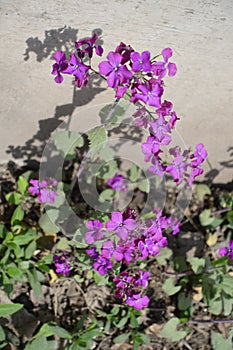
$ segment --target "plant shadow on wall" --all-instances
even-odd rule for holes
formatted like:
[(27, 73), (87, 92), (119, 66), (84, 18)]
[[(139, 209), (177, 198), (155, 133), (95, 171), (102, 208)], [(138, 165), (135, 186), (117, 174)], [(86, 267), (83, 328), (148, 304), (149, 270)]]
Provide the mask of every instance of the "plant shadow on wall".
[[(26, 168), (38, 169), (40, 161), (46, 142), (49, 138), (51, 133), (62, 123), (68, 127), (74, 112), (76, 108), (87, 104), (94, 99), (95, 96), (105, 90), (107, 89), (101, 86), (101, 80), (97, 75), (93, 74), (90, 78), (88, 85), (79, 91), (74, 85), (72, 99), (73, 100), (69, 103), (61, 105), (55, 107), (54, 116), (39, 120), (39, 128), (31, 138), (26, 141), (24, 145), (9, 145), (6, 153), (11, 154), (15, 160), (23, 160)], [(46, 30), (44, 39), (41, 40), (37, 37), (31, 37), (26, 40), (26, 44), (27, 46), (24, 55), (24, 60), (26, 61), (30, 59), (30, 54), (32, 53), (36, 55), (37, 62), (41, 62), (46, 59), (53, 59), (53, 55), (57, 50), (61, 50), (68, 55), (77, 40), (78, 33), (78, 29), (65, 26), (57, 29)], [(103, 34), (101, 28), (97, 28), (92, 30), (91, 36), (95, 33), (99, 36), (98, 44), (103, 45), (103, 40), (99, 37)]]
[[(233, 146), (229, 146), (226, 151), (226, 159), (228, 160), (224, 160), (220, 162), (219, 163), (219, 168), (217, 169), (213, 168), (210, 162), (207, 160), (209, 167), (210, 170), (205, 174), (205, 180), (204, 180), (208, 185), (212, 185), (214, 181), (224, 169), (232, 169), (233, 167)], [(222, 184), (222, 186), (226, 188), (229, 188), (229, 190), (232, 190), (233, 186), (233, 178), (231, 178), (227, 184)], [(216, 181), (215, 182), (216, 185), (221, 185), (221, 184), (216, 184)]]

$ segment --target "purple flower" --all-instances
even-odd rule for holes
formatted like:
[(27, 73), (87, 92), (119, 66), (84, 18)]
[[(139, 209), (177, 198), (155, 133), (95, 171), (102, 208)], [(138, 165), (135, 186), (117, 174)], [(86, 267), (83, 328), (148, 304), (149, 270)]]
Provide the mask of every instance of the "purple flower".
[(233, 240), (230, 240), (228, 244), (228, 247), (224, 247), (219, 249), (219, 255), (223, 257), (226, 256), (228, 256), (229, 260), (233, 260)]
[(134, 219), (134, 220), (136, 219), (138, 215), (136, 211), (135, 210), (131, 208), (126, 208), (128, 209), (125, 209), (122, 215), (123, 216), (123, 220), (130, 219)]
[(174, 129), (175, 126), (177, 121), (181, 119), (178, 117), (177, 116), (175, 111), (174, 110), (171, 114), (171, 117), (169, 121), (168, 122), (171, 129)]
[(150, 273), (148, 272), (144, 272), (144, 274), (142, 270), (138, 270), (138, 279), (137, 277), (134, 283), (135, 286), (143, 286), (141, 287), (146, 288), (148, 285), (148, 280), (150, 276)]
[(170, 133), (170, 127), (168, 123), (166, 121), (164, 117), (165, 116), (160, 115), (157, 119), (157, 120), (153, 122), (149, 122), (150, 126), (150, 131), (156, 138), (159, 142), (160, 144), (167, 145), (171, 142), (171, 136), (166, 133)]
[(106, 275), (108, 271), (108, 269), (112, 269), (113, 265), (112, 261), (103, 257), (100, 256), (94, 263), (93, 266), (96, 271), (102, 276)]
[(141, 54), (137, 52), (133, 52), (131, 53), (132, 67), (132, 71), (137, 72), (138, 72), (141, 70), (142, 70), (147, 73), (149, 73), (151, 70), (150, 56), (150, 52), (149, 51), (145, 51)]
[(104, 61), (99, 64), (99, 68), (100, 74), (107, 76), (107, 82), (109, 87), (115, 88), (120, 84), (122, 84), (127, 83), (132, 76), (132, 74), (127, 68), (125, 65), (121, 65), (122, 57), (120, 54), (112, 51), (108, 53), (107, 57), (108, 61)]
[(135, 294), (131, 297), (128, 297), (123, 303), (135, 308), (137, 310), (142, 310), (142, 308), (147, 307), (149, 303), (150, 299), (146, 296), (142, 297), (142, 293), (140, 292), (141, 293)]
[(117, 173), (112, 177), (114, 178), (109, 178), (107, 182), (107, 185), (113, 189), (115, 189), (117, 191), (122, 191), (126, 192), (127, 190), (127, 186), (125, 182), (125, 180), (123, 176)]
[(86, 250), (86, 252), (89, 256), (90, 254), (90, 258), (93, 260), (96, 260), (99, 256), (99, 252), (98, 254), (97, 249), (96, 247), (91, 247), (91, 248)]
[(106, 224), (106, 228), (111, 231), (116, 231), (117, 236), (121, 238), (123, 241), (127, 240), (128, 236), (130, 231), (134, 230), (136, 227), (136, 223), (134, 219), (128, 219), (124, 220), (122, 214), (119, 212), (113, 212), (111, 215), (111, 220), (109, 220)]
[(66, 276), (70, 276), (69, 275), (71, 271), (71, 266), (70, 268), (71, 261), (67, 258), (66, 253), (65, 251), (64, 251), (61, 256), (55, 255), (54, 255), (53, 259), (55, 266), (55, 272), (58, 274), (62, 274)]
[(152, 164), (154, 164), (150, 166), (148, 170), (154, 174), (160, 177), (161, 178), (163, 178), (164, 174), (164, 170), (167, 168), (162, 164), (161, 165), (161, 161), (160, 157), (157, 156), (159, 155), (156, 155), (152, 157)]
[(75, 76), (76, 85), (79, 87), (80, 87), (86, 84), (86, 80), (87, 80), (86, 74), (90, 67), (91, 66), (87, 66), (80, 61), (76, 56), (75, 54), (72, 54), (70, 58), (69, 65), (67, 68), (64, 72), (64, 73), (69, 74), (73, 74), (71, 75)]
[(175, 64), (170, 62), (168, 63), (169, 58), (172, 56), (172, 51), (170, 48), (166, 48), (162, 50), (162, 54), (164, 61), (162, 62), (155, 62), (152, 66), (152, 70), (155, 76), (158, 76), (159, 79), (161, 79), (165, 76), (168, 71), (168, 73), (169, 76), (173, 76), (176, 74), (177, 68)]
[(132, 52), (135, 50), (129, 45), (124, 44), (126, 43), (121, 42), (116, 48), (115, 52), (120, 54), (122, 57), (121, 64), (124, 64), (130, 60), (131, 51)]
[(110, 240), (103, 242), (101, 252), (101, 256), (107, 259), (111, 259), (112, 256), (114, 251), (114, 243)]
[(148, 106), (160, 107), (161, 105), (161, 97), (163, 93), (163, 89), (161, 85), (157, 82), (153, 83), (155, 84), (146, 83), (148, 84), (140, 84), (136, 87), (139, 91), (140, 92), (136, 92), (133, 96), (134, 99), (143, 101), (144, 103), (150, 105)]
[(33, 186), (29, 186), (28, 190), (30, 194), (38, 196), (38, 200), (42, 203), (48, 202), (49, 203), (53, 204), (55, 200), (55, 199), (58, 195), (56, 191), (57, 185), (58, 185), (57, 180), (53, 179), (46, 178), (40, 182), (37, 180), (30, 179), (29, 183)]
[(191, 160), (192, 158), (196, 158), (196, 159), (192, 161), (192, 166), (196, 167), (197, 166), (203, 163), (203, 161), (207, 158), (208, 154), (204, 147), (205, 146), (201, 143), (196, 145), (196, 151), (190, 156)]
[(54, 79), (56, 83), (62, 83), (63, 79), (62, 75), (60, 74), (62, 73), (66, 70), (68, 66), (68, 62), (66, 60), (66, 54), (59, 50), (56, 52), (55, 52), (54, 56), (53, 56), (56, 61), (57, 62), (53, 64), (52, 69), (52, 73), (50, 73), (57, 76)]
[(55, 270), (57, 274), (62, 274), (66, 276), (69, 276), (70, 272), (70, 267), (65, 263), (56, 263), (55, 266)]
[(99, 45), (95, 45), (95, 43), (98, 39), (98, 37), (96, 33), (93, 33), (95, 34), (91, 37), (84, 39), (80, 40), (74, 44), (77, 50), (78, 57), (82, 58), (80, 59), (84, 58), (85, 54), (86, 54), (90, 57), (88, 58), (92, 58), (93, 54), (93, 49), (95, 49), (95, 51), (98, 56), (102, 56), (103, 52), (103, 48)]
[(171, 148), (169, 151), (170, 154), (174, 156), (174, 158), (173, 162), (166, 167), (166, 172), (171, 174), (173, 177), (174, 181), (178, 184), (180, 184), (183, 180), (185, 177), (187, 169), (189, 165), (186, 161), (184, 154), (182, 156), (180, 147), (176, 146), (178, 147)]
[(144, 161), (145, 159), (145, 162), (151, 161), (150, 160), (153, 155), (157, 155), (161, 152), (160, 148), (160, 144), (156, 138), (154, 137), (156, 136), (148, 136), (147, 141), (143, 143), (142, 144), (141, 149), (142, 147), (142, 151), (145, 156)]
[(98, 240), (101, 240), (103, 236), (103, 234), (101, 231), (103, 227), (103, 223), (98, 220), (89, 220), (86, 224), (87, 228), (91, 231), (86, 232), (85, 235), (85, 240), (87, 244), (91, 244)]
[(156, 109), (156, 113), (160, 116), (166, 116), (170, 115), (170, 113), (173, 107), (172, 103), (170, 101), (164, 100), (164, 101), (161, 106), (160, 108)]

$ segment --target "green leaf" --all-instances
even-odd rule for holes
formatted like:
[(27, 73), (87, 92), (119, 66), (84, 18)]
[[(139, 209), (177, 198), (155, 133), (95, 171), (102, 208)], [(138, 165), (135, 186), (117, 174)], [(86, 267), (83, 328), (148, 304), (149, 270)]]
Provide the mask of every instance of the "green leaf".
[(233, 210), (232, 210), (228, 212), (226, 216), (226, 218), (228, 221), (230, 226), (233, 228)]
[(134, 314), (131, 314), (130, 319), (130, 326), (133, 328), (138, 328), (139, 324), (137, 320), (137, 319)]
[(199, 219), (202, 226), (207, 226), (211, 225), (212, 221), (213, 223), (214, 218), (212, 216), (211, 218), (211, 213), (210, 209), (206, 209), (199, 215)]
[(107, 116), (108, 118), (109, 113), (111, 113), (111, 115), (107, 122), (107, 126), (109, 127), (113, 126), (116, 127), (116, 126), (121, 124), (123, 119), (125, 115), (127, 110), (131, 104), (127, 101), (122, 100), (119, 102), (118, 103), (113, 110), (113, 105), (111, 104), (105, 106), (100, 110), (99, 115), (101, 119), (101, 124), (104, 124), (106, 121)]
[(83, 147), (84, 143), (83, 135), (79, 134), (81, 133), (68, 131), (67, 130), (65, 131), (57, 131), (52, 134), (52, 137), (54, 141), (56, 148), (63, 153), (63, 154), (66, 158), (68, 154), (71, 156), (75, 156), (75, 147), (79, 147), (77, 148)]
[(189, 309), (191, 307), (192, 299), (191, 295), (190, 294), (186, 295), (185, 293), (181, 292), (180, 294), (179, 292), (178, 299), (178, 306), (179, 310), (183, 311)]
[(208, 186), (205, 184), (197, 184), (195, 190), (196, 188), (196, 192), (197, 198), (199, 201), (203, 201), (205, 196), (205, 195), (209, 194), (209, 195), (211, 194), (211, 190), (210, 190), (209, 186)]
[(175, 271), (179, 272), (183, 272), (187, 270), (188, 267), (186, 262), (186, 258), (183, 256), (177, 256), (173, 257), (173, 259), (174, 267)]
[(222, 349), (227, 350), (232, 350), (232, 346), (231, 339), (226, 339), (219, 333), (212, 332), (211, 335), (211, 341), (213, 348), (213, 350), (218, 350)]
[(67, 339), (71, 339), (72, 337), (69, 332), (64, 329), (64, 328), (54, 325), (49, 325), (50, 330), (54, 333), (53, 334), (57, 335), (58, 337)]
[(37, 245), (35, 241), (32, 241), (27, 247), (25, 250), (25, 251), (24, 255), (25, 259), (31, 259), (31, 258), (33, 255), (36, 249)]
[(6, 225), (0, 224), (0, 238), (5, 238), (5, 237), (7, 233), (7, 228), (4, 226)]
[(30, 350), (47, 349), (47, 345), (48, 345), (46, 337), (43, 335), (40, 336), (34, 339), (28, 343), (26, 345), (25, 350)]
[(50, 325), (47, 323), (46, 323), (42, 325), (38, 332), (34, 337), (35, 338), (42, 336), (45, 336), (46, 338), (52, 336), (54, 333), (52, 329), (51, 331)]
[(0, 342), (1, 342), (5, 341), (6, 337), (5, 333), (2, 327), (0, 325)]
[(215, 218), (211, 216), (211, 211), (209, 209), (205, 209), (199, 216), (199, 218), (200, 222), (203, 227), (209, 227), (207, 226), (214, 228), (219, 226), (223, 221), (223, 219), (221, 219)]
[(12, 277), (15, 277), (22, 278), (22, 274), (23, 275), (21, 270), (15, 266), (10, 266), (7, 270), (7, 274)]
[(214, 299), (210, 300), (210, 312), (215, 315), (220, 315), (222, 312), (222, 308), (223, 304), (222, 302), (222, 298), (219, 297), (219, 298)]
[(104, 147), (107, 140), (107, 133), (105, 129), (101, 126), (100, 126), (93, 129), (88, 132), (88, 137), (90, 142), (90, 146), (91, 154), (93, 155), (97, 153)]
[(223, 256), (225, 257), (221, 257), (215, 261), (212, 262), (212, 266), (215, 267), (219, 267), (217, 266), (222, 267), (223, 265), (227, 265), (228, 263), (228, 256)]
[(233, 297), (233, 277), (229, 275), (224, 275), (223, 278), (221, 285), (222, 289), (224, 292), (232, 297)]
[(115, 316), (119, 313), (120, 309), (120, 307), (116, 305), (115, 305), (111, 311), (111, 314)]
[(17, 258), (19, 258), (23, 256), (24, 252), (24, 250), (19, 247), (15, 242), (7, 242), (6, 244), (9, 249), (13, 250), (16, 257)]
[(119, 344), (125, 343), (128, 339), (131, 333), (125, 333), (123, 334), (122, 334), (114, 338), (113, 341), (114, 343)]
[(233, 301), (232, 297), (230, 297), (224, 293), (221, 294), (223, 294), (222, 298), (223, 296), (224, 312), (224, 316), (228, 316), (232, 313), (233, 305)]
[(137, 183), (137, 186), (140, 191), (147, 193), (149, 193), (150, 189), (150, 185), (148, 180), (146, 179), (143, 180)]
[(118, 324), (116, 324), (116, 327), (120, 329), (121, 329), (125, 326), (128, 321), (129, 317), (127, 316), (123, 317), (122, 317)]
[(140, 347), (135, 347), (135, 345), (144, 344), (149, 344), (150, 342), (150, 337), (146, 334), (140, 333), (142, 332), (137, 332), (137, 333), (133, 335), (132, 339), (134, 344), (134, 348), (140, 349), (138, 348)]
[(58, 243), (57, 244), (57, 249), (61, 250), (63, 251), (68, 249), (69, 247), (69, 240), (65, 237), (61, 237)]
[(203, 269), (205, 266), (205, 260), (204, 258), (190, 257), (186, 260), (191, 264), (192, 269), (195, 274), (200, 274), (203, 270)]
[[(118, 169), (118, 166), (116, 160), (112, 159), (107, 162), (104, 163), (103, 166), (102, 165), (97, 173), (97, 177), (102, 179), (106, 179), (110, 178), (114, 176)], [(102, 154), (102, 151), (101, 152)]]
[(100, 193), (99, 199), (101, 201), (99, 202), (112, 201), (115, 196), (116, 192), (115, 190), (111, 189), (106, 189), (104, 190)]
[(174, 283), (175, 282), (174, 278), (168, 278), (168, 280), (167, 278), (163, 284), (162, 288), (164, 292), (170, 296), (176, 294), (181, 288), (180, 284), (179, 286), (175, 286)]
[(154, 256), (156, 257), (156, 261), (157, 261), (159, 265), (164, 266), (168, 265), (167, 264), (167, 261), (171, 258), (172, 254), (172, 250), (170, 248), (166, 247), (162, 249), (161, 249), (158, 255)]
[(31, 233), (26, 232), (24, 233), (19, 233), (19, 234), (14, 236), (13, 242), (18, 245), (20, 246), (21, 245), (25, 245), (32, 241), (33, 239), (34, 241), (34, 235), (29, 234)]
[(19, 303), (13, 304), (14, 303), (10, 304), (1, 304), (0, 307), (0, 317), (9, 315), (13, 314), (17, 312), (21, 309), (22, 309), (24, 305), (22, 304), (17, 304)]
[(47, 213), (47, 212), (43, 214), (42, 215), (39, 220), (39, 224), (42, 229), (45, 233), (55, 233), (59, 232), (59, 228), (52, 222)]
[(177, 330), (177, 326), (181, 323), (180, 322), (178, 318), (174, 317), (175, 318), (172, 318), (166, 323), (161, 332), (161, 335), (164, 337), (173, 341), (178, 341), (184, 338), (188, 333), (188, 331), (181, 331)]
[(6, 193), (5, 197), (8, 202), (12, 204), (18, 205), (24, 202), (24, 198), (23, 197), (20, 193), (15, 192), (11, 192), (7, 194)]
[(38, 279), (38, 277), (37, 272), (35, 268), (33, 268), (27, 271), (26, 271), (28, 275), (29, 281), (31, 287), (34, 291), (36, 295), (41, 296), (42, 296), (41, 284), (40, 283)]
[(129, 169), (127, 173), (128, 173), (129, 178), (131, 182), (136, 182), (141, 176), (141, 170), (136, 164), (132, 164), (131, 168)]
[(23, 220), (24, 216), (24, 212), (21, 206), (19, 206), (21, 205), (17, 206), (13, 213), (12, 217), (11, 218), (11, 225), (14, 226), (17, 224), (18, 224)]
[(108, 281), (108, 277), (99, 275), (99, 273), (95, 271), (94, 272), (94, 280), (96, 284), (100, 286), (103, 285), (107, 285)]
[(22, 176), (19, 176), (17, 183), (18, 187), (19, 190), (22, 195), (24, 195), (28, 192), (27, 191), (29, 184), (27, 180)]

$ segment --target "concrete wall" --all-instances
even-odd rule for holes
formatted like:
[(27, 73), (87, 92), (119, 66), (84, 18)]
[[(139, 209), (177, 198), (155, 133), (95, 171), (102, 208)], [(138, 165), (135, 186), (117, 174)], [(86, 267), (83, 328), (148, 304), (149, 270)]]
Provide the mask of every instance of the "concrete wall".
[(74, 0), (55, 1), (51, 0), (0, 0), (0, 26), (1, 30), (0, 45), (1, 54), (0, 63), (1, 85), (0, 103), (1, 107), (0, 118), (1, 123), (0, 134), (1, 145), (0, 158), (1, 163), (11, 160), (25, 164), (39, 157), (43, 149), (44, 142), (52, 130), (65, 120), (71, 110), (74, 115), (95, 104), (112, 101), (112, 92), (104, 90), (104, 85), (87, 88), (84, 92), (76, 92), (74, 97), (71, 79), (66, 79), (63, 85), (54, 84), (51, 74), (51, 55), (57, 49), (71, 46), (76, 37), (80, 38), (91, 35), (92, 31), (99, 27), (106, 52), (115, 48), (120, 41), (130, 44), (139, 52), (148, 49), (155, 53), (168, 46), (173, 49), (175, 61), (178, 67), (178, 72), (175, 78), (167, 80), (167, 96), (174, 104), (177, 114), (182, 117), (178, 130), (187, 145), (194, 145), (199, 142), (203, 142), (209, 151), (209, 160), (206, 167), (207, 176), (217, 182), (228, 182), (232, 180), (232, 160), (233, 146), (232, 142), (233, 78), (232, 56), (233, 52), (233, 0), (143, 0), (139, 1), (127, 0), (91, 0), (80, 1)]

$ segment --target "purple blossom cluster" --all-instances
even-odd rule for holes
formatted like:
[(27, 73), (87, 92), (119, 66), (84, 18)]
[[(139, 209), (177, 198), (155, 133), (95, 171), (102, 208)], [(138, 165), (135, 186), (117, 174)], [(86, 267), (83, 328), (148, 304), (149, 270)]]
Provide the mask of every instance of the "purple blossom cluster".
[(126, 192), (127, 190), (127, 186), (125, 178), (121, 175), (117, 173), (113, 176), (114, 177), (108, 179), (107, 184), (108, 186), (117, 191), (122, 191)]
[[(121, 43), (115, 50), (108, 53), (107, 60), (99, 63), (99, 70), (102, 75), (106, 76), (108, 86), (116, 89), (116, 97), (121, 98), (126, 92), (130, 97), (130, 101), (135, 104), (141, 103), (134, 116), (136, 126), (147, 128), (150, 134), (147, 139), (142, 145), (142, 152), (144, 153), (146, 162), (150, 162), (153, 164), (149, 167), (149, 171), (162, 178), (166, 172), (170, 174), (178, 185), (185, 181), (191, 186), (195, 178), (204, 172), (200, 166), (208, 155), (203, 144), (198, 144), (194, 153), (187, 151), (182, 152), (180, 147), (170, 148), (169, 152), (173, 159), (171, 164), (167, 164), (162, 160), (161, 155), (163, 152), (162, 147), (167, 146), (172, 142), (172, 132), (179, 118), (173, 110), (173, 104), (166, 100), (162, 101), (161, 99), (164, 92), (164, 83), (163, 78), (167, 75), (171, 77), (175, 75), (177, 70), (175, 63), (169, 62), (169, 60), (172, 56), (172, 50), (168, 48), (163, 49), (161, 55), (163, 59), (157, 62), (151, 55), (149, 51), (145, 51), (141, 53), (134, 51), (131, 47)], [(156, 108), (151, 113), (147, 110), (146, 105)]]
[(60, 274), (65, 276), (69, 276), (70, 274), (73, 263), (73, 261), (67, 257), (67, 255), (66, 251), (63, 251), (62, 255), (58, 256), (59, 255), (54, 255), (53, 257), (53, 261), (55, 265), (55, 272), (58, 274)]
[(58, 183), (56, 179), (46, 178), (41, 181), (39, 181), (35, 179), (31, 179), (29, 182), (31, 186), (27, 187), (30, 194), (35, 195), (37, 196), (39, 201), (42, 203), (46, 203), (47, 202), (53, 204), (55, 200), (55, 199), (58, 195), (56, 191)]
[[(197, 144), (194, 150), (182, 150), (179, 146), (171, 147), (172, 135), (179, 118), (173, 108), (172, 102), (163, 99), (165, 86), (164, 81), (165, 76), (172, 77), (176, 75), (177, 69), (175, 63), (171, 62), (172, 52), (170, 48), (163, 49), (161, 54), (153, 57), (149, 51), (137, 52), (131, 46), (121, 42), (115, 50), (108, 53), (105, 60), (98, 65), (99, 73), (107, 82), (108, 86), (115, 90), (115, 97), (119, 99), (126, 96), (138, 108), (133, 115), (135, 125), (148, 130), (148, 136), (141, 146), (145, 161), (149, 163), (149, 171), (162, 178), (165, 174), (169, 174), (178, 186), (185, 181), (190, 187), (196, 177), (203, 173), (201, 166), (208, 154), (202, 143)], [(140, 310), (149, 304), (149, 298), (143, 294), (143, 290), (147, 288), (150, 273), (139, 270), (133, 274), (128, 271), (128, 266), (136, 261), (155, 256), (168, 244), (166, 233), (171, 231), (173, 235), (178, 234), (180, 227), (180, 221), (176, 218), (162, 216), (162, 210), (154, 209), (154, 219), (139, 221), (135, 212), (130, 208), (122, 212), (112, 212), (108, 221), (104, 224), (99, 220), (89, 220), (86, 224), (85, 242), (90, 246), (86, 251), (92, 262), (94, 270), (102, 276), (108, 276), (115, 285), (115, 294), (123, 303)], [(88, 83), (92, 71), (91, 62), (94, 53), (102, 57), (103, 49), (97, 43), (98, 37), (95, 33), (92, 37), (75, 42), (76, 51), (68, 59), (63, 51), (57, 51), (54, 55), (55, 62), (52, 71), (56, 83), (62, 83), (64, 74), (72, 75), (76, 86), (80, 88)], [(127, 191), (126, 181), (122, 175), (116, 173), (112, 178), (108, 179), (107, 185), (117, 191)], [(66, 275), (70, 274), (70, 266), (65, 254), (59, 257), (54, 257), (56, 272)], [(229, 243), (229, 249), (223, 247), (219, 255), (232, 257), (233, 243)], [(33, 194), (40, 194), (43, 189), (39, 183), (32, 184)], [(168, 150), (168, 158), (164, 160), (164, 147)], [(49, 197), (44, 194), (43, 199)]]
[(233, 240), (230, 240), (228, 244), (228, 247), (224, 247), (219, 249), (219, 255), (223, 257), (226, 256), (228, 256), (229, 260), (233, 260)]
[(52, 68), (52, 74), (56, 76), (54, 79), (56, 83), (62, 83), (64, 79), (62, 74), (66, 74), (74, 76), (75, 80), (74, 81), (75, 85), (80, 88), (81, 87), (87, 85), (90, 77), (89, 71), (91, 68), (91, 66), (84, 63), (85, 59), (91, 60), (94, 51), (99, 56), (101, 56), (103, 52), (103, 48), (99, 45), (96, 45), (96, 41), (98, 40), (98, 36), (95, 34), (91, 37), (86, 39), (80, 40), (75, 43), (76, 52), (71, 54), (70, 59), (68, 60), (65, 53), (60, 50), (56, 51), (54, 55), (55, 62)]
[[(201, 165), (208, 156), (203, 144), (197, 144), (196, 149), (193, 153), (189, 150), (182, 151), (179, 146), (168, 149), (172, 159), (169, 163), (162, 158), (163, 148), (168, 146), (172, 140), (172, 133), (179, 118), (174, 110), (171, 102), (166, 100), (162, 101), (162, 97), (164, 92), (164, 78), (168, 76), (172, 77), (176, 75), (177, 69), (176, 64), (170, 61), (173, 54), (171, 48), (167, 48), (163, 49), (160, 55), (152, 57), (150, 51), (137, 52), (131, 46), (121, 42), (114, 51), (110, 51), (107, 55), (106, 59), (99, 64), (99, 72), (107, 81), (108, 86), (115, 89), (115, 97), (122, 98), (126, 93), (133, 104), (137, 104), (138, 108), (134, 115), (136, 126), (148, 129), (149, 135), (146, 141), (142, 143), (142, 151), (145, 156), (145, 161), (150, 162), (149, 171), (162, 178), (166, 174), (170, 174), (178, 186), (185, 181), (190, 187), (196, 177), (203, 173)], [(80, 87), (86, 85), (89, 79), (91, 66), (84, 63), (86, 58), (90, 61), (94, 52), (100, 57), (103, 53), (102, 47), (96, 44), (98, 37), (95, 33), (92, 37), (79, 41), (75, 43), (76, 53), (72, 53), (68, 62), (65, 55), (62, 51), (58, 51), (53, 55), (56, 62), (53, 66), (52, 74), (56, 75), (55, 81), (60, 84), (63, 80), (62, 74), (69, 74), (75, 76), (75, 86)], [(126, 187), (121, 175), (117, 174), (113, 178), (108, 180), (108, 185), (118, 191), (121, 190), (126, 191)], [(161, 59), (157, 60), (159, 56)]]
[[(173, 219), (171, 217), (167, 218), (163, 216), (161, 210), (154, 210), (155, 218), (147, 222), (136, 219), (137, 217), (132, 209), (126, 209), (123, 213), (117, 212), (111, 213), (111, 218), (106, 222), (105, 226), (98, 220), (89, 220), (86, 225), (89, 230), (85, 235), (86, 242), (91, 246), (86, 251), (93, 263), (93, 268), (102, 276), (109, 276), (112, 280), (116, 287), (115, 294), (117, 298), (123, 299), (123, 303), (130, 305), (137, 309), (147, 306), (149, 302), (149, 298), (142, 295), (142, 290), (147, 287), (149, 275), (148, 271), (143, 274), (140, 269), (135, 276), (130, 275), (126, 272), (122, 273), (118, 276), (113, 274), (113, 266), (120, 263), (120, 266), (126, 266), (138, 260), (143, 260), (150, 256), (154, 256), (158, 254), (162, 248), (166, 247), (168, 243), (167, 238), (164, 234), (168, 230), (172, 231), (172, 234), (178, 234), (180, 223), (177, 218)], [(97, 240), (102, 241), (99, 250), (94, 244)]]

